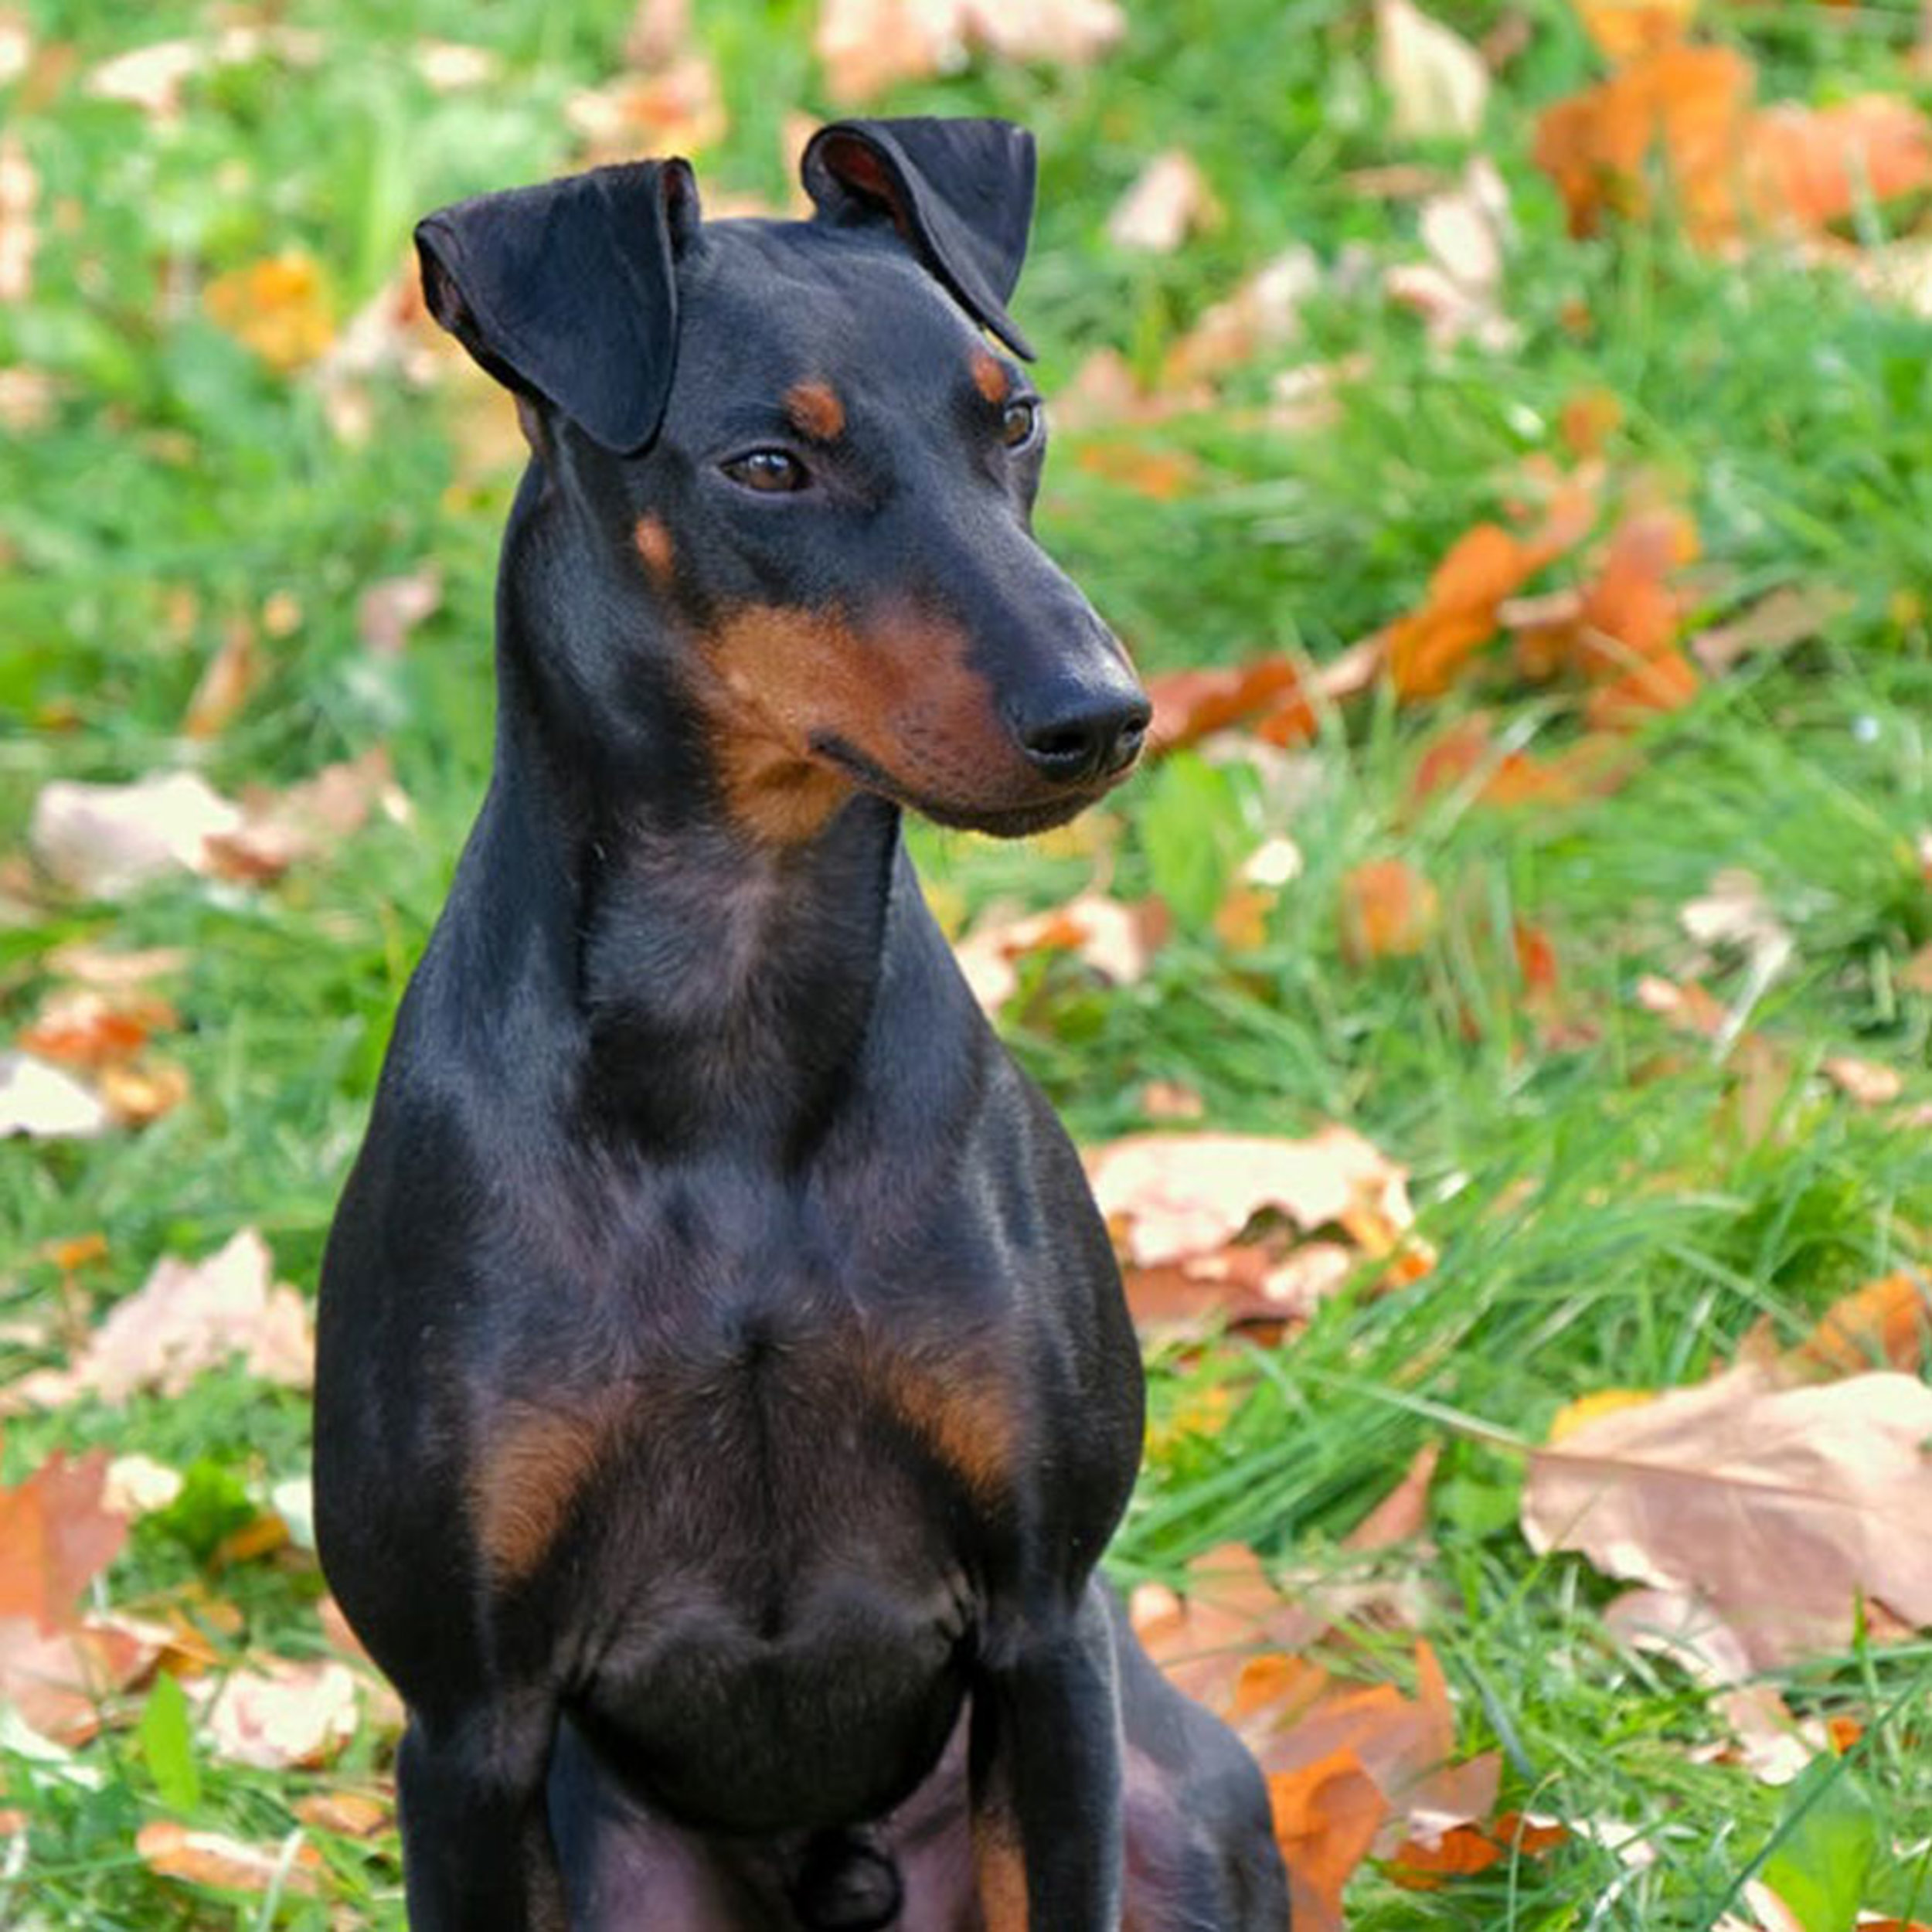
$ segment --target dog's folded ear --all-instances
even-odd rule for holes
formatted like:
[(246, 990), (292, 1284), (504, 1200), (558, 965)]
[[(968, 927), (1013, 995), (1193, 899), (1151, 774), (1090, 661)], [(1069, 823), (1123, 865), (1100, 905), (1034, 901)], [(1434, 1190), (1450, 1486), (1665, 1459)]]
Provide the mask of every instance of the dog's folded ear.
[(655, 437), (671, 383), (678, 339), (675, 255), (696, 232), (699, 215), (695, 181), (685, 162), (672, 160), (606, 167), (547, 184), (480, 196), (425, 218), (415, 230), (426, 301), (431, 312), (485, 369), (512, 389), (547, 400), (609, 451), (634, 454)]
[(916, 118), (840, 121), (820, 129), (808, 145), (801, 162), (803, 183), (821, 218), (839, 225), (888, 219), (924, 265), (973, 316), (1020, 356), (1032, 360), (1034, 351), (1004, 307), (1019, 277), (1032, 219), (1036, 169), (1034, 143), (1027, 131), (997, 118)]

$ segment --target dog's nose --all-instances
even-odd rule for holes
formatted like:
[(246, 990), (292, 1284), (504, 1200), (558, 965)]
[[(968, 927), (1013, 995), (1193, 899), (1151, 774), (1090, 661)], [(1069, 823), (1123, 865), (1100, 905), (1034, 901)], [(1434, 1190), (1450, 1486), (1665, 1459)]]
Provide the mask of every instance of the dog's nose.
[(1142, 693), (1082, 690), (1063, 693), (1034, 716), (1016, 719), (1017, 737), (1026, 755), (1035, 768), (1056, 783), (1078, 784), (1122, 770), (1138, 756), (1151, 714), (1151, 704)]

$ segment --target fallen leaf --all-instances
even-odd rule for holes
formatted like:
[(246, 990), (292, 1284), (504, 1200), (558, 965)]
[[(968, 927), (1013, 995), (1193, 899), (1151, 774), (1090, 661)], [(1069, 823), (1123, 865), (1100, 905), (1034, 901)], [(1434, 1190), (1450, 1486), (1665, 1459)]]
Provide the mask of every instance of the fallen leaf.
[(296, 1831), (277, 1845), (247, 1841), (219, 1832), (192, 1828), (171, 1820), (153, 1820), (142, 1825), (136, 1833), (135, 1849), (142, 1862), (158, 1876), (226, 1890), (258, 1895), (275, 1886), (287, 1893), (308, 1895), (315, 1893), (324, 1864), (319, 1852)]
[(566, 119), (583, 145), (583, 158), (592, 164), (619, 162), (643, 153), (697, 154), (717, 145), (730, 125), (716, 72), (709, 60), (694, 52), (655, 72), (624, 73), (600, 87), (577, 90), (565, 103)]
[(1302, 307), (1321, 285), (1323, 276), (1319, 259), (1310, 247), (1298, 243), (1270, 260), (1226, 298), (1208, 308), (1190, 330), (1172, 345), (1162, 362), (1163, 389), (1185, 392), (1199, 384), (1211, 383), (1294, 340), (1300, 332)]
[(185, 1481), (180, 1471), (138, 1451), (116, 1456), (107, 1468), (102, 1495), (103, 1507), (131, 1519), (167, 1508), (180, 1494)]
[[(1701, 948), (1719, 953), (1727, 950), (1742, 955), (1753, 979), (1762, 986), (1781, 972), (1795, 953), (1795, 940), (1765, 897), (1761, 882), (1747, 868), (1726, 866), (1713, 876), (1707, 893), (1681, 906), (1677, 917), (1684, 932)], [(1713, 963), (1708, 957), (1696, 962), (1701, 971)]]
[(1222, 213), (1204, 173), (1185, 149), (1173, 148), (1162, 151), (1149, 162), (1111, 213), (1105, 227), (1107, 237), (1118, 247), (1139, 252), (1163, 254), (1172, 253), (1191, 234), (1214, 226)]
[(1665, 1021), (1675, 1030), (1714, 1041), (1723, 1036), (1730, 1023), (1726, 1008), (1696, 980), (1679, 984), (1656, 974), (1641, 976), (1635, 988), (1638, 1003)]
[(32, 269), (39, 240), (35, 213), (39, 191), (39, 175), (17, 131), (0, 132), (0, 304), (17, 304), (26, 301), (32, 289)]
[(113, 1122), (111, 1111), (99, 1094), (66, 1070), (23, 1053), (0, 1050), (0, 1139), (20, 1134), (32, 1138), (91, 1138), (105, 1131)]
[(17, 366), (0, 367), (0, 428), (22, 438), (46, 427), (53, 420), (56, 403), (66, 391), (59, 379), (42, 369)]
[(1342, 1896), (1349, 1879), (1368, 1854), (1390, 1811), (1389, 1801), (1352, 1751), (1342, 1747), (1310, 1764), (1267, 1777), (1273, 1826), (1290, 1878), (1292, 1923), (1298, 1932), (1338, 1932), (1345, 1925)]
[(821, 0), (813, 43), (831, 98), (845, 106), (866, 102), (901, 82), (957, 72), (978, 47), (1003, 60), (1078, 66), (1088, 63), (1111, 47), (1126, 30), (1124, 16), (1114, 0)]
[(56, 988), (18, 1040), (22, 1049), (43, 1059), (79, 1067), (97, 1068), (110, 1062), (126, 1060), (141, 1049), (154, 1033), (177, 1028), (180, 1019), (170, 1003), (157, 995), (136, 991), (111, 995), (90, 987)]
[(0, 87), (9, 86), (26, 72), (32, 60), (33, 43), (30, 21), (19, 8), (11, 6), (0, 9)]
[(442, 575), (437, 566), (426, 565), (413, 572), (379, 580), (369, 586), (356, 600), (356, 632), (365, 647), (379, 656), (393, 658), (401, 655), (410, 632), (440, 608), (443, 592)]
[(267, 667), (253, 629), (245, 620), (237, 619), (227, 624), (221, 642), (207, 664), (185, 709), (181, 729), (184, 737), (203, 740), (217, 735), (237, 716), (262, 679)]
[(1346, 1128), (1331, 1124), (1300, 1140), (1221, 1134), (1148, 1133), (1127, 1137), (1097, 1150), (1087, 1158), (1088, 1177), (1104, 1216), (1117, 1231), (1128, 1258), (1141, 1267), (1156, 1267), (1220, 1252), (1263, 1210), (1281, 1212), (1302, 1230), (1372, 1223), (1388, 1243), (1406, 1239), (1414, 1219), (1406, 1190), (1406, 1171), (1388, 1161), (1371, 1143)]
[(1767, 107), (1753, 117), (1743, 159), (1753, 211), (1768, 225), (1815, 232), (1849, 218), (1867, 202), (1879, 205), (1932, 185), (1932, 125), (1910, 101), (1891, 95), (1865, 94), (1821, 110), (1787, 103)]
[(1787, 587), (1770, 593), (1735, 618), (1696, 633), (1687, 641), (1689, 653), (1706, 673), (1714, 677), (1723, 675), (1747, 655), (1779, 653), (1821, 634), (1828, 625), (1848, 607), (1849, 599), (1836, 588)]
[(379, 1795), (353, 1791), (312, 1792), (298, 1800), (292, 1808), (296, 1817), (311, 1828), (352, 1838), (369, 1838), (393, 1828), (395, 1821), (394, 1803)]
[(116, 1556), (127, 1537), (127, 1520), (102, 1504), (109, 1456), (98, 1449), (73, 1461), (57, 1450), (20, 1485), (0, 1489), (0, 1619), (26, 1618), (45, 1633), (75, 1622), (81, 1591)]
[(1429, 196), (1418, 212), (1419, 233), (1429, 257), (1426, 262), (1395, 264), (1384, 272), (1384, 289), (1391, 299), (1420, 315), (1431, 342), (1445, 349), (1468, 338), (1496, 353), (1515, 347), (1521, 332), (1499, 308), (1505, 256), (1513, 232), (1508, 191), (1500, 174), (1485, 157), (1469, 162), (1456, 186)]
[(1877, 1367), (1889, 1367), (1916, 1375), (1925, 1361), (1928, 1338), (1932, 1336), (1932, 1290), (1923, 1275), (1901, 1269), (1866, 1284), (1832, 1305), (1807, 1338), (1785, 1352), (1785, 1367), (1808, 1378), (1854, 1374)]
[(191, 961), (186, 948), (165, 946), (117, 951), (77, 940), (54, 947), (43, 957), (47, 970), (61, 977), (112, 995), (144, 986), (148, 981), (184, 971)]
[(1075, 451), (1074, 463), (1083, 471), (1155, 502), (1168, 503), (1197, 491), (1202, 471), (1199, 461), (1188, 451), (1116, 434), (1103, 440), (1083, 442)]
[(1477, 49), (1406, 0), (1376, 0), (1376, 71), (1393, 107), (1391, 132), (1400, 140), (1474, 136), (1481, 128), (1490, 87), (1488, 69)]
[(270, 56), (293, 66), (314, 66), (325, 50), (321, 36), (314, 31), (291, 26), (256, 26), (237, 22), (207, 38), (169, 39), (128, 49), (90, 71), (83, 83), (83, 91), (92, 97), (138, 107), (158, 125), (170, 126), (180, 117), (185, 82), (197, 75)]
[(1696, 11), (1697, 0), (1574, 0), (1576, 10), (1590, 36), (1614, 63), (1624, 64), (1636, 56), (1681, 41)]
[(1156, 1079), (1146, 1083), (1140, 1090), (1136, 1100), (1139, 1111), (1148, 1119), (1162, 1121), (1192, 1121), (1204, 1117), (1206, 1104), (1198, 1091), (1181, 1082)]
[(202, 1716), (214, 1754), (228, 1761), (264, 1769), (318, 1769), (338, 1753), (355, 1735), (360, 1721), (355, 1679), (346, 1665), (331, 1659), (304, 1665), (276, 1659), (260, 1668), (233, 1671), (214, 1690)]
[(501, 77), (502, 58), (493, 48), (437, 39), (417, 41), (412, 50), (412, 60), (417, 71), (434, 93), (448, 94), (492, 84)]
[(1899, 1098), (1903, 1091), (1903, 1077), (1896, 1068), (1847, 1055), (1827, 1056), (1821, 1063), (1821, 1071), (1833, 1084), (1862, 1107), (1873, 1107), (1888, 1104)]
[(203, 291), (203, 305), (210, 319), (277, 372), (289, 372), (317, 361), (328, 348), (335, 334), (331, 304), (320, 264), (304, 250), (293, 248), (216, 277)]
[(983, 1010), (995, 1016), (1018, 988), (1018, 961), (1042, 951), (1070, 953), (1115, 985), (1132, 985), (1144, 977), (1158, 942), (1158, 923), (1148, 905), (1132, 906), (1090, 892), (1041, 913), (981, 923), (954, 948), (956, 957)]
[(1754, 1667), (1767, 1668), (1849, 1643), (1861, 1593), (1914, 1626), (1932, 1621), (1932, 1484), (1921, 1446), (1932, 1432), (1932, 1389), (1902, 1374), (1865, 1373), (1817, 1388), (1781, 1389), (1761, 1367), (1742, 1366), (1697, 1388), (1666, 1391), (1642, 1406), (1598, 1417), (1533, 1454), (1522, 1504), (1523, 1531), (1536, 1550), (1577, 1549), (1607, 1573), (1665, 1589), (1694, 1592), (1736, 1631)]
[(29, 842), (40, 864), (60, 883), (87, 898), (117, 898), (155, 878), (180, 868), (202, 872), (209, 869), (208, 841), (240, 832), (245, 821), (240, 808), (215, 792), (197, 774), (176, 771), (118, 786), (56, 780), (43, 786), (33, 808)]
[(406, 825), (412, 814), (409, 801), (394, 782), (389, 753), (379, 745), (352, 760), (332, 764), (281, 792), (253, 788), (243, 794), (243, 821), (233, 829), (209, 835), (204, 842), (202, 868), (230, 879), (253, 883), (277, 879), (293, 864), (325, 854), (364, 825), (372, 809), (379, 809), (393, 823)]
[(1434, 885), (1403, 859), (1391, 858), (1365, 862), (1345, 872), (1341, 883), (1341, 940), (1344, 957), (1356, 965), (1383, 959), (1415, 957), (1424, 952), (1440, 923), (1440, 899)]
[(1184, 747), (1219, 730), (1275, 719), (1277, 726), (1270, 742), (1288, 742), (1291, 729), (1301, 736), (1312, 736), (1316, 716), (1296, 664), (1288, 658), (1273, 655), (1236, 666), (1196, 667), (1155, 675), (1145, 682), (1154, 713), (1148, 734), (1150, 748), (1157, 756)]
[(92, 1393), (107, 1403), (120, 1403), (143, 1387), (177, 1396), (202, 1372), (240, 1355), (251, 1373), (286, 1387), (307, 1387), (312, 1376), (313, 1333), (307, 1304), (295, 1288), (272, 1283), (272, 1258), (259, 1233), (244, 1228), (213, 1255), (195, 1264), (166, 1256), (139, 1290), (114, 1305), (90, 1342), (66, 1370), (42, 1369), (19, 1378), (0, 1396), (0, 1410), (48, 1409)]
[(185, 1069), (176, 1063), (149, 1056), (137, 1062), (114, 1062), (100, 1068), (98, 1076), (100, 1095), (114, 1119), (122, 1125), (141, 1127), (172, 1111), (186, 1100), (191, 1087)]
[(1440, 1444), (1430, 1443), (1419, 1449), (1398, 1485), (1342, 1539), (1343, 1548), (1358, 1552), (1379, 1550), (1419, 1535), (1426, 1525), (1428, 1494), (1441, 1454)]

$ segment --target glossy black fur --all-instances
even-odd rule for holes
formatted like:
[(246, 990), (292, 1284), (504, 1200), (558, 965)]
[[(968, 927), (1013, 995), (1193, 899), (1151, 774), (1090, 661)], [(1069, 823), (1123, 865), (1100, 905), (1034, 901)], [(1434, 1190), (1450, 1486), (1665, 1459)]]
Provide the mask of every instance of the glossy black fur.
[[(332, 1229), (324, 1269), (317, 1405), (317, 1526), (331, 1587), (410, 1711), (400, 1769), (410, 1917), (419, 1929), (896, 1927), (908, 1931), (1172, 1932), (1283, 1932), (1288, 1912), (1260, 1777), (1233, 1735), (1159, 1678), (1094, 1577), (1135, 1475), (1143, 1419), (1141, 1369), (1108, 1242), (1064, 1131), (982, 1019), (926, 907), (899, 835), (900, 802), (1002, 832), (1066, 818), (1116, 777), (984, 778), (1012, 748), (926, 747), (923, 781), (859, 787), (806, 838), (755, 838), (736, 816), (692, 654), (733, 611), (777, 606), (887, 624), (903, 609), (951, 628), (1003, 730), (1138, 702), (1118, 645), (1029, 533), (1039, 451), (1008, 451), (969, 369), (1019, 268), (1031, 147), (997, 124), (857, 124), (858, 163), (821, 150), (814, 222), (701, 223), (682, 165), (648, 165), (454, 209), (424, 226), (427, 280), (437, 311), (519, 396), (535, 453), (505, 532), (498, 597), (496, 765), (446, 907), (401, 1007), (369, 1133)], [(751, 497), (718, 467), (745, 446), (796, 444), (777, 399), (808, 379), (835, 385), (848, 423), (836, 447), (810, 447), (810, 496)], [(479, 1540), (512, 1468), (552, 1469), (553, 1515), (508, 1570)], [(675, 538), (675, 566), (653, 583), (634, 536), (649, 515)]]

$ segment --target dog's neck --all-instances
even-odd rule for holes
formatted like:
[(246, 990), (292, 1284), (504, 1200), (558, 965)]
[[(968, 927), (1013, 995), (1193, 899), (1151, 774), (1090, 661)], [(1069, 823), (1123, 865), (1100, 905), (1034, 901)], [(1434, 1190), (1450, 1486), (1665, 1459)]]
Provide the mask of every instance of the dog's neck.
[[(828, 1123), (868, 1046), (889, 951), (930, 929), (900, 842), (898, 809), (880, 798), (855, 794), (810, 841), (783, 845), (758, 842), (730, 821), (704, 767), (706, 747), (675, 687), (615, 689), (617, 679), (651, 680), (664, 657), (640, 648), (635, 597), (585, 594), (609, 567), (582, 553), (594, 540), (567, 506), (526, 489), (512, 518), (498, 597), (497, 764), (476, 838), (488, 861), (464, 870), (499, 903), (473, 906), (469, 920), (499, 959), (508, 944), (523, 961), (504, 989), (541, 1000), (580, 1039), (580, 1102), (613, 1128), (655, 1147), (698, 1148), (714, 1138), (798, 1155)], [(553, 591), (566, 573), (574, 591), (567, 602)], [(555, 614), (572, 611), (569, 635)], [(520, 928), (528, 950), (507, 938)]]

